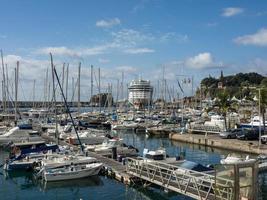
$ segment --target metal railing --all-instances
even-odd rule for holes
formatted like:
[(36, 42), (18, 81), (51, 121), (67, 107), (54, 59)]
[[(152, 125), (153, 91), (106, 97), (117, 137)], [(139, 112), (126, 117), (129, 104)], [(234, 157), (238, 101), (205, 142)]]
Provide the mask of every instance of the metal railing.
[(190, 197), (196, 199), (206, 200), (213, 199), (226, 200), (230, 200), (234, 198), (234, 180), (225, 179), (217, 176), (215, 182), (215, 176), (210, 174), (195, 171), (182, 168), (177, 166), (154, 161), (150, 162), (142, 159), (138, 159), (128, 158), (126, 168), (128, 173), (143, 180), (150, 182), (170, 190)]

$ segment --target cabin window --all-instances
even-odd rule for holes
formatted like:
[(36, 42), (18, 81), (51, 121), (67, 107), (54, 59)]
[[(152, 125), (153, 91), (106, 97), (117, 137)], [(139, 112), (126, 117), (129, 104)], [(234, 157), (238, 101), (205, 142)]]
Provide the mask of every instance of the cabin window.
[(146, 158), (148, 159), (159, 160), (163, 160), (164, 158), (164, 156), (162, 155), (154, 155), (146, 154)]

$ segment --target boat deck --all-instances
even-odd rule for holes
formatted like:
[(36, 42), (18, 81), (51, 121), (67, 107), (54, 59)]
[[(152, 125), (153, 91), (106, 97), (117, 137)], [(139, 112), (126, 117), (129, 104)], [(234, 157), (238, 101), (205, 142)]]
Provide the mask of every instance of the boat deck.
[[(130, 184), (131, 177), (132, 178), (133, 177), (126, 172), (126, 167), (122, 162), (118, 162), (118, 161), (111, 158), (106, 157), (96, 153), (88, 151), (86, 154), (89, 156), (94, 157), (104, 164), (106, 174), (113, 177), (117, 180), (122, 182), (125, 184)], [(64, 141), (61, 140), (58, 142), (62, 145), (68, 145), (73, 147), (75, 151), (79, 149), (77, 146), (69, 144)], [(55, 142), (55, 139), (51, 137), (44, 135), (44, 139)]]

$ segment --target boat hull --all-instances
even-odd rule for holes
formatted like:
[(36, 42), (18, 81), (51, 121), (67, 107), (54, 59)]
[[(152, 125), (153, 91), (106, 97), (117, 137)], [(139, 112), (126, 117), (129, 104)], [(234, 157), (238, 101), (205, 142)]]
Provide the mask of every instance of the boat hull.
[(54, 173), (48, 172), (44, 172), (44, 177), (45, 181), (49, 181), (47, 182), (53, 181), (57, 181), (70, 180), (83, 178), (96, 175), (98, 174), (102, 166), (102, 164), (100, 163), (96, 163), (92, 165), (93, 166), (82, 170), (72, 171), (65, 171), (59, 172), (59, 171)]

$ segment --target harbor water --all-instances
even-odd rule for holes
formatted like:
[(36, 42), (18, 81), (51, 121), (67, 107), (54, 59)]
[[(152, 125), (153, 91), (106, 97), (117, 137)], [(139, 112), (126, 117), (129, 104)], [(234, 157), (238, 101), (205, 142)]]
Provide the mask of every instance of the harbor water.
[[(158, 187), (147, 187), (145, 188), (139, 185), (137, 186), (127, 186), (115, 180), (103, 176), (99, 176), (76, 180), (50, 183), (46, 183), (39, 180), (35, 180), (31, 173), (27, 172), (21, 172), (7, 173), (0, 169), (0, 188), (1, 200), (17, 200), (36, 199), (40, 200), (71, 199), (79, 200), (82, 199), (93, 199), (122, 200), (127, 199), (136, 200), (140, 199), (171, 200), (177, 199), (186, 200), (191, 198), (171, 192), (167, 192)], [(139, 154), (142, 155), (143, 149), (147, 148), (151, 150), (155, 150), (162, 146), (165, 148), (169, 156), (176, 156), (182, 154), (185, 156), (186, 160), (194, 161), (204, 165), (211, 164), (218, 164), (221, 158), (227, 155), (229, 151), (222, 150), (201, 146), (171, 141), (167, 138), (152, 137), (148, 137), (144, 134), (137, 134), (130, 132), (112, 132), (113, 135), (123, 138), (125, 144), (132, 145), (139, 149)], [(259, 199), (267, 199), (267, 173), (263, 173), (258, 176), (259, 184)], [(0, 163), (3, 163), (8, 154), (4, 150), (0, 149)]]

